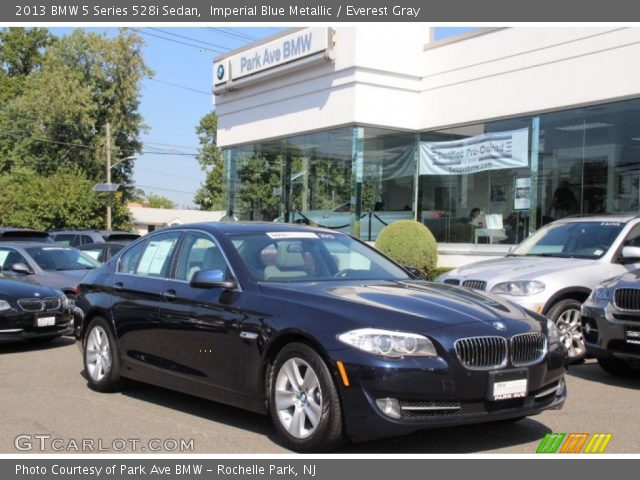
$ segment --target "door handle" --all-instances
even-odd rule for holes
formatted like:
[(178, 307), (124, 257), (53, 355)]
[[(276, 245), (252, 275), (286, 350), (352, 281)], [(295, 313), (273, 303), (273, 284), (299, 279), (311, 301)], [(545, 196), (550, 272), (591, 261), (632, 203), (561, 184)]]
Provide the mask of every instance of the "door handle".
[(173, 290), (168, 290), (162, 293), (162, 298), (167, 301), (175, 301), (177, 297), (177, 295), (175, 291)]
[(121, 282), (117, 282), (113, 284), (113, 290), (118, 291), (119, 291), (123, 290), (124, 286), (125, 285)]

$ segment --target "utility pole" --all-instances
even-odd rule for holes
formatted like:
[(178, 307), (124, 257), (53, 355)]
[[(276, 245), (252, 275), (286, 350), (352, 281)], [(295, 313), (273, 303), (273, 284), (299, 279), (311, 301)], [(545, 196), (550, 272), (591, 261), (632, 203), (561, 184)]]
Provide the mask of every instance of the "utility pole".
[[(107, 185), (111, 185), (111, 137), (110, 124), (108, 121), (106, 124), (106, 181)], [(106, 229), (111, 231), (112, 223), (112, 210), (111, 212), (112, 204), (112, 192), (108, 192), (108, 199), (106, 211)]]

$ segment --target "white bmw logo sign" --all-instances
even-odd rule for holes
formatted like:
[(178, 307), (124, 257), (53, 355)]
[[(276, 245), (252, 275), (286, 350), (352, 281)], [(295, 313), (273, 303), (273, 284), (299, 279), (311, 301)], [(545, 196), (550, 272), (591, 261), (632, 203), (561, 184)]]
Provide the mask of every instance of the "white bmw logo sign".
[(506, 330), (507, 328), (505, 324), (501, 322), (493, 322), (493, 325), (497, 330), (502, 331)]
[(224, 77), (225, 71), (224, 67), (222, 64), (218, 65), (218, 66), (216, 74), (218, 79), (220, 80)]

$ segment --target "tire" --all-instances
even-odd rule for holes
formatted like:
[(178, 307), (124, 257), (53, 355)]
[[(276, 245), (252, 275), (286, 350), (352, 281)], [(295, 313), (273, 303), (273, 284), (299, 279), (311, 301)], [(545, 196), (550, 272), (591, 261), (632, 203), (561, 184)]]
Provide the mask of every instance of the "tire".
[(121, 386), (121, 382), (119, 373), (120, 369), (120, 361), (118, 347), (110, 326), (104, 318), (96, 317), (90, 323), (86, 334), (83, 351), (84, 368), (87, 375), (89, 386), (96, 391), (105, 392), (110, 392), (119, 390)]
[(640, 370), (632, 367), (624, 360), (619, 358), (613, 357), (606, 358), (597, 358), (598, 363), (603, 370), (608, 373), (614, 376), (621, 377), (631, 377), (640, 375)]
[(303, 343), (292, 343), (285, 346), (278, 354), (272, 367), (268, 369), (267, 378), (269, 411), (276, 430), (287, 447), (298, 452), (322, 452), (336, 449), (343, 443), (342, 416), (338, 394), (331, 375), (325, 363), (315, 350)]
[(581, 316), (580, 312), (582, 303), (574, 299), (566, 299), (558, 302), (553, 305), (548, 312), (547, 315), (556, 325), (560, 331), (560, 338), (567, 348), (568, 356), (572, 363), (581, 363), (586, 357), (586, 347), (584, 337), (582, 333)]

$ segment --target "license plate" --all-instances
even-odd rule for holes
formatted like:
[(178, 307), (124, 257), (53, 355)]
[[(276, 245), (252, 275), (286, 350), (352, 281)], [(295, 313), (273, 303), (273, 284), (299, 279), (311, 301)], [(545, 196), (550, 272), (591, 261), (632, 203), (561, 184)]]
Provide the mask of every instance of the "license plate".
[(626, 335), (626, 343), (638, 345), (640, 345), (640, 331), (634, 330), (627, 330)]
[(518, 370), (515, 371), (491, 372), (490, 376), (489, 393), (490, 399), (494, 401), (526, 397), (528, 392), (527, 370)]
[(41, 327), (54, 326), (55, 324), (55, 317), (40, 317), (38, 318), (37, 319), (37, 327)]

